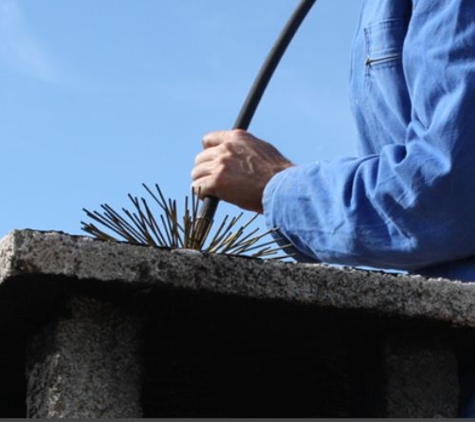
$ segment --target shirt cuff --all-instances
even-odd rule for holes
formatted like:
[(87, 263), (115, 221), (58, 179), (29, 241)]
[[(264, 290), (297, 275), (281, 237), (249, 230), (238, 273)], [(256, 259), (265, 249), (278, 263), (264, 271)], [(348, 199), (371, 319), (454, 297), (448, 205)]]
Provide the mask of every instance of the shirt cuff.
[[(293, 182), (288, 180), (296, 176), (302, 169), (302, 166), (292, 166), (278, 173), (271, 178), (264, 189), (262, 199), (263, 215), (268, 229), (278, 229), (273, 235), (279, 245), (284, 247), (285, 252), (295, 260), (302, 263), (312, 263), (321, 262), (314, 257), (310, 257), (300, 252), (299, 251), (292, 242), (283, 235), (284, 230), (280, 230), (278, 222), (278, 214), (280, 206), (278, 205), (281, 201), (281, 198), (279, 201), (279, 189), (287, 189), (295, 187)], [(290, 186), (286, 187), (287, 182)], [(315, 163), (312, 164), (314, 167)]]

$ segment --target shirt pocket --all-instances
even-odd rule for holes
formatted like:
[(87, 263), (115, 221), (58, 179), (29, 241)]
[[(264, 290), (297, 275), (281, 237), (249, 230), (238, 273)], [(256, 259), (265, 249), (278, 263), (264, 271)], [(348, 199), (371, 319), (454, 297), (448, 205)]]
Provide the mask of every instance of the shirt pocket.
[(366, 47), (366, 58), (365, 65), (369, 68), (380, 68), (394, 66), (401, 63), (402, 59), (402, 53), (404, 41), (407, 29), (407, 24), (404, 19), (393, 18), (364, 28)]
[(408, 26), (406, 19), (392, 18), (364, 28), (366, 56), (365, 60), (364, 89), (364, 109), (366, 122), (372, 134), (371, 139), (374, 152), (379, 152), (385, 145), (404, 142), (406, 126), (410, 118), (410, 102), (403, 67), (403, 48)]

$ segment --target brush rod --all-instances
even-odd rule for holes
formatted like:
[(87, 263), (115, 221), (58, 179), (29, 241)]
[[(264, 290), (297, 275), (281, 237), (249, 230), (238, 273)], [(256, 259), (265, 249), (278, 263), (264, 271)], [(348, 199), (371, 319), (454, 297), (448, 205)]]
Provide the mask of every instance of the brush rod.
[[(301, 1), (281, 32), (278, 38), (266, 58), (254, 82), (235, 122), (234, 129), (240, 129), (247, 130), (268, 84), (287, 48), (295, 34), (316, 0), (301, 0)], [(202, 243), (203, 238), (207, 233), (212, 222), (219, 203), (219, 199), (210, 195), (204, 199), (199, 216), (196, 222), (198, 230), (197, 232), (198, 236), (196, 240), (197, 245)]]

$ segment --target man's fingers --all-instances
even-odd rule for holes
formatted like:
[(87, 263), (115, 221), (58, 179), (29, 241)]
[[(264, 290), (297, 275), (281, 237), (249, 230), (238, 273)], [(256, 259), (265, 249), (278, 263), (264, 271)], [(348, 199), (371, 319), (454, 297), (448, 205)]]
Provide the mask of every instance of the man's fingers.
[(202, 151), (196, 155), (195, 160), (195, 165), (197, 166), (202, 164), (208, 162), (215, 160), (218, 156), (218, 151), (217, 153), (216, 148), (209, 148)]
[(210, 162), (206, 162), (196, 166), (192, 169), (191, 176), (192, 180), (198, 180), (198, 179), (206, 177), (212, 174), (213, 168), (213, 164)]
[(239, 139), (244, 139), (248, 136), (247, 132), (240, 129), (232, 129), (234, 130), (218, 131), (210, 132), (203, 137), (202, 142), (203, 148), (208, 148), (218, 146), (225, 142), (230, 142), (235, 141)]
[(217, 146), (221, 144), (225, 141), (226, 137), (226, 131), (215, 131), (207, 134), (202, 138), (202, 144), (205, 149)]
[(216, 196), (216, 195), (215, 191), (207, 181), (207, 178), (201, 178), (201, 179), (193, 181), (191, 185), (194, 194), (198, 196), (201, 200), (202, 199), (208, 196)]

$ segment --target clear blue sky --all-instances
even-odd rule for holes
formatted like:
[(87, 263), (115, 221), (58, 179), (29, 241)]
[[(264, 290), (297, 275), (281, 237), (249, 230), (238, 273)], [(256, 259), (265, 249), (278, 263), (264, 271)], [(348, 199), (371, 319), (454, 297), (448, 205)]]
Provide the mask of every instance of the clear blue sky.
[[(191, 167), (203, 134), (211, 130), (231, 128), (243, 101), (263, 60), (285, 22), (297, 4), (297, 0), (0, 0), (0, 188), (0, 238), (13, 229), (60, 230), (79, 235), (83, 207), (94, 210), (104, 201), (117, 209), (128, 204), (127, 193), (144, 195), (141, 183), (159, 183), (167, 196), (180, 199), (189, 193)], [(360, 0), (319, 0), (298, 33), (272, 80), (250, 128), (251, 132), (271, 142), (296, 164), (356, 153), (356, 135), (347, 100), (351, 41), (356, 27)], [(221, 212), (238, 213), (234, 207), (220, 207)]]

